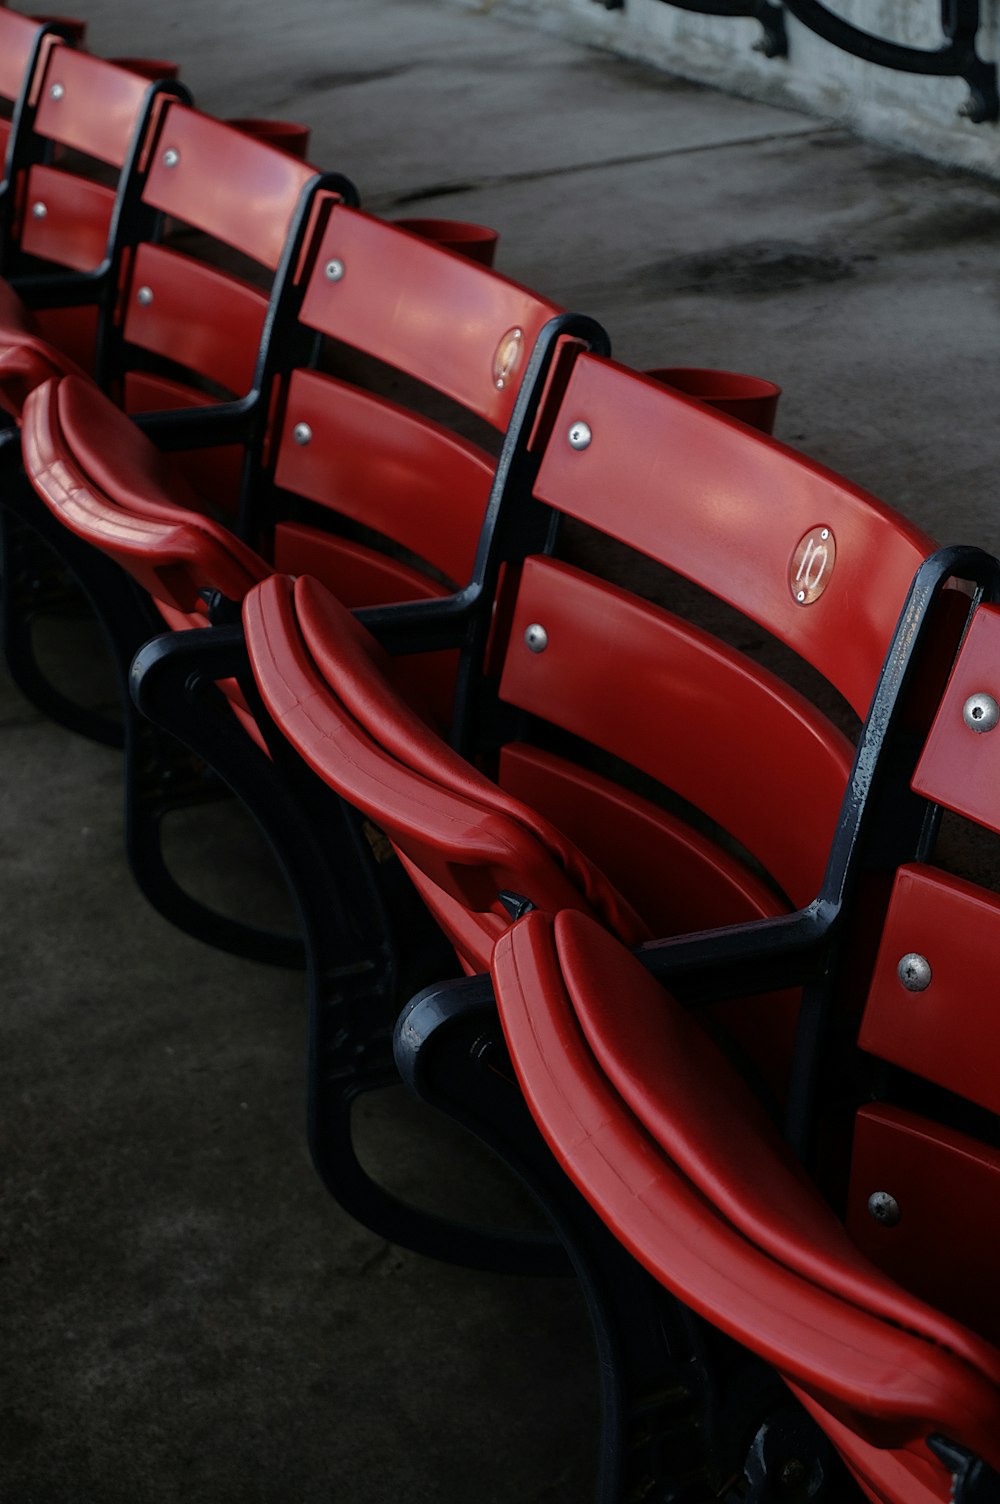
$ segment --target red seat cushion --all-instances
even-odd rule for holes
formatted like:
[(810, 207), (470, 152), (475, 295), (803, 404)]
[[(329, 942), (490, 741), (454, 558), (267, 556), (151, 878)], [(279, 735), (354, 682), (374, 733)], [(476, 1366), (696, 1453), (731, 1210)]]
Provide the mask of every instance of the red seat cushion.
[(675, 1295), (768, 1360), (864, 1437), (881, 1446), (904, 1446), (938, 1430), (996, 1464), (1000, 1457), (1000, 1353), (977, 1335), (893, 1286), (852, 1249), (837, 1221), (799, 1170), (745, 1088), (704, 1035), (633, 957), (584, 915), (528, 915), (498, 940), (491, 969), (505, 1032), (525, 1098), (558, 1160), (617, 1236)]
[(92, 543), (125, 567), (154, 597), (185, 613), (198, 607), (202, 591), (215, 590), (237, 601), (270, 567), (224, 527), (197, 511), (192, 493), (165, 456), (86, 378), (68, 377), (60, 381), (49, 381), (32, 393), (25, 404), (22, 427), (22, 449), (26, 471), (43, 501), (70, 530)]
[(0, 406), (20, 423), (24, 403), (30, 392), (47, 380), (64, 375), (84, 376), (75, 362), (44, 337), (32, 313), (9, 283), (0, 278)]
[(497, 891), (510, 888), (545, 906), (580, 906), (594, 910), (631, 944), (649, 937), (644, 925), (597, 869), (549, 823), (494, 785), (435, 735), (394, 683), (394, 663), (337, 600), (314, 581), (270, 579), (249, 594), (244, 605), (244, 622), (250, 659), (264, 700), (280, 727), (319, 775), (383, 827), (415, 867), (455, 901), (477, 912), (497, 914)]

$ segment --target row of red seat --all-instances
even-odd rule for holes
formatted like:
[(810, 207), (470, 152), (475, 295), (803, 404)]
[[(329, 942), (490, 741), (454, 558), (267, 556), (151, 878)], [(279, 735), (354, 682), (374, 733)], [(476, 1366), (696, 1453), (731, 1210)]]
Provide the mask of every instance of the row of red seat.
[[(135, 84), (128, 132), (102, 94), (99, 129), (66, 139), (66, 108), (109, 68), (39, 29), (13, 120), (6, 168), (15, 259), (0, 309), (0, 397), (16, 420), (4, 444), (7, 650), (33, 612), (15, 586), (43, 542), (75, 573), (105, 626), (122, 682), (130, 855), (140, 884), (166, 914), (196, 934), (250, 955), (292, 960), (300, 943), (206, 911), (175, 885), (158, 850), (159, 822), (178, 797), (204, 798), (206, 777), (176, 750), (176, 737), (245, 800), (278, 851), (301, 916), (311, 998), (310, 1135), (317, 1168), (346, 1207), (386, 1235), (441, 1256), (532, 1269), (559, 1265), (552, 1242), (457, 1227), (393, 1199), (357, 1162), (349, 1129), (353, 1100), (391, 1079), (391, 1043), (404, 1078), (499, 1149), (536, 1188), (581, 1270), (621, 1391), (609, 1402), (602, 1499), (628, 1493), (642, 1419), (641, 1465), (670, 1487), (669, 1460), (650, 1431), (647, 1280), (730, 1339), (760, 1400), (738, 1432), (702, 1393), (703, 1484), (717, 1495), (734, 1472), (773, 1490), (797, 1460), (800, 1497), (847, 1498), (833, 1452), (872, 1501), (993, 1500), (1000, 1468), (1000, 1330), (989, 1257), (1000, 1173), (989, 998), (971, 979), (987, 972), (1000, 900), (932, 864), (942, 806), (999, 831), (990, 733), (1000, 719), (994, 648), (1000, 565), (973, 549), (943, 549), (861, 490), (766, 435), (611, 360), (605, 331), (449, 248), (360, 211), (352, 186), (194, 110), (171, 83)], [(38, 138), (114, 166), (100, 234), (57, 276), (28, 224), (48, 225), (61, 161), (22, 142)], [(93, 348), (36, 319), (23, 300), (85, 308)], [(666, 1319), (658, 1326), (664, 1372), (679, 1359)], [(975, 1238), (955, 1235), (969, 1201), (980, 1207)]]

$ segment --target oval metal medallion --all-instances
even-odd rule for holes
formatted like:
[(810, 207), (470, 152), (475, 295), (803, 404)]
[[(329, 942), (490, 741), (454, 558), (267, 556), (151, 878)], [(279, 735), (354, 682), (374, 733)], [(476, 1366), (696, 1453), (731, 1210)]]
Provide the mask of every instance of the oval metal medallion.
[(509, 329), (502, 337), (495, 352), (493, 363), (493, 377), (497, 389), (503, 389), (517, 370), (521, 362), (523, 347), (523, 332), (519, 327)]
[(800, 605), (811, 605), (824, 593), (830, 581), (836, 561), (836, 541), (831, 528), (821, 524), (812, 528), (799, 541), (791, 557), (788, 572), (788, 584), (794, 600)]

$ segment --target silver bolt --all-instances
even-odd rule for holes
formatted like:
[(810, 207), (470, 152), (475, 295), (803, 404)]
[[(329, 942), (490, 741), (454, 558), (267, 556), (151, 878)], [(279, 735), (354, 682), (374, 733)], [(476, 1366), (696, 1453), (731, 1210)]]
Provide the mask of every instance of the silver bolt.
[(337, 258), (333, 258), (325, 265), (325, 275), (327, 279), (332, 282), (338, 282), (343, 279), (346, 270), (344, 262)]
[(887, 1227), (895, 1226), (900, 1222), (902, 1214), (898, 1201), (889, 1193), (884, 1191), (875, 1191), (868, 1199), (868, 1210), (873, 1219), (881, 1225)]
[(168, 148), (163, 154), (163, 165), (167, 168), (173, 168), (177, 166), (180, 160), (180, 156), (179, 151), (174, 148)]
[(829, 539), (830, 533), (828, 528), (823, 528), (820, 534), (821, 540), (825, 541)]
[(45, 218), (47, 214), (47, 207), (44, 202), (38, 201), (32, 205), (31, 213), (33, 217), (40, 220)]
[(592, 430), (586, 422), (579, 420), (572, 424), (568, 432), (568, 439), (571, 447), (578, 451), (586, 449), (592, 441)]
[(978, 733), (984, 733), (993, 730), (1000, 721), (1000, 705), (994, 697), (982, 692), (971, 695), (966, 701), (963, 707), (963, 720), (968, 728)]
[(311, 442), (313, 435), (311, 427), (306, 422), (301, 422), (296, 424), (293, 430), (293, 437), (296, 444), (303, 446), (307, 445)]
[(526, 628), (524, 635), (525, 642), (530, 651), (534, 653), (542, 653), (548, 645), (548, 635), (546, 630), (541, 624), (533, 623)]
[(49, 92), (51, 98), (58, 101), (64, 97), (65, 89), (61, 83), (56, 82), (51, 85)]
[(804, 603), (806, 599), (806, 594), (805, 590), (800, 590), (796, 594), (796, 600), (800, 603)]
[(137, 300), (140, 305), (145, 306), (151, 305), (154, 300), (154, 295), (152, 290), (149, 286), (145, 285), (139, 288), (137, 292)]
[(919, 953), (911, 952), (901, 958), (897, 967), (897, 975), (904, 988), (911, 992), (922, 992), (930, 985), (932, 978), (932, 969), (927, 959)]

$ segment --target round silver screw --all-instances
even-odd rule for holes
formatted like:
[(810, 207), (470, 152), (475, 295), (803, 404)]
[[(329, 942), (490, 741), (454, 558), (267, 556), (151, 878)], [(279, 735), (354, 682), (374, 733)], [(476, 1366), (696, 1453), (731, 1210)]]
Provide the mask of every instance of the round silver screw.
[(333, 258), (325, 265), (325, 275), (327, 279), (332, 282), (338, 282), (343, 279), (346, 270), (344, 262), (337, 258)]
[(536, 654), (544, 651), (548, 644), (548, 635), (546, 630), (541, 624), (533, 623), (526, 628), (524, 635), (524, 640), (529, 650)]
[(65, 93), (65, 87), (60, 83), (56, 82), (51, 85), (49, 92), (52, 99), (57, 101), (63, 98)]
[(796, 594), (796, 600), (800, 603), (804, 603), (806, 599), (806, 594), (805, 590), (800, 590)]
[(884, 1191), (876, 1191), (869, 1196), (867, 1205), (869, 1213), (876, 1222), (885, 1227), (891, 1227), (896, 1225), (900, 1222), (902, 1214), (898, 1201), (889, 1193)]
[(144, 306), (148, 306), (152, 304), (154, 300), (153, 290), (149, 286), (145, 285), (139, 288), (137, 292), (137, 300), (140, 305)]
[(905, 989), (911, 992), (922, 992), (929, 986), (932, 979), (932, 969), (927, 959), (919, 953), (911, 952), (901, 958), (897, 967), (898, 978)]
[(311, 427), (306, 422), (301, 422), (296, 424), (293, 430), (293, 436), (295, 443), (301, 446), (307, 445), (311, 442), (313, 435)]
[(994, 697), (982, 692), (971, 695), (965, 702), (963, 708), (963, 720), (968, 728), (978, 733), (984, 733), (993, 730), (1000, 721), (1000, 705)]
[(586, 449), (592, 441), (592, 430), (586, 422), (579, 420), (572, 424), (568, 432), (568, 439), (571, 447), (578, 451)]
[(31, 211), (33, 217), (40, 220), (45, 218), (47, 214), (47, 207), (45, 203), (37, 200), (32, 206)]
[(180, 153), (174, 148), (168, 148), (163, 154), (163, 165), (167, 168), (173, 168), (177, 166), (180, 160)]

